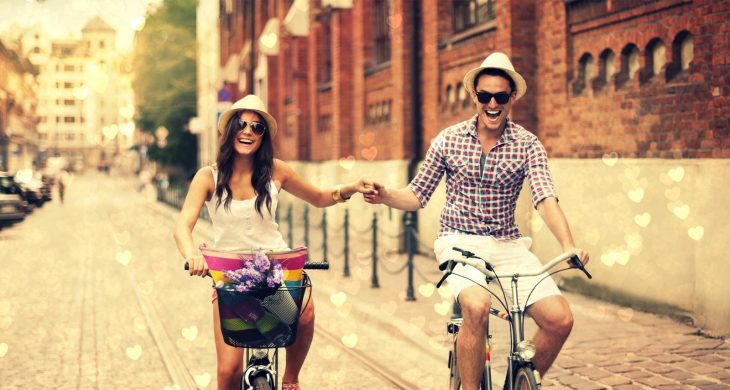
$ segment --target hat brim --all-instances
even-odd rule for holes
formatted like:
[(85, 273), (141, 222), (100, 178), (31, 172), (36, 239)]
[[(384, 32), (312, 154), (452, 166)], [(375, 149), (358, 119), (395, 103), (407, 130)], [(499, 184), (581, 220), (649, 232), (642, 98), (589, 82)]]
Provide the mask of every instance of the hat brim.
[(503, 71), (509, 75), (515, 83), (516, 91), (515, 101), (519, 99), (526, 93), (527, 88), (526, 83), (524, 79), (520, 74), (513, 70), (495, 67), (478, 67), (469, 71), (465, 76), (463, 82), (465, 88), (473, 95), (477, 92), (474, 89), (474, 81), (476, 77), (482, 70), (489, 69), (497, 69)]
[(266, 112), (260, 110), (249, 108), (233, 108), (225, 111), (219, 118), (217, 127), (219, 134), (224, 134), (228, 123), (232, 117), (242, 111), (251, 111), (255, 112), (260, 115), (264, 119), (266, 123), (267, 129), (270, 133), (272, 137), (276, 134), (278, 127), (275, 119), (271, 115)]

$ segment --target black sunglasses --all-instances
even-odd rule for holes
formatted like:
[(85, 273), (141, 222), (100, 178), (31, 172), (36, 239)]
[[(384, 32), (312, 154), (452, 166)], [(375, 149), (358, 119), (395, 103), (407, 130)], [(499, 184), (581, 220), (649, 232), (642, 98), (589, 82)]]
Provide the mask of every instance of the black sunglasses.
[(508, 103), (511, 96), (511, 94), (507, 92), (502, 91), (495, 94), (490, 93), (485, 91), (477, 91), (476, 94), (477, 100), (482, 104), (488, 104), (493, 97), (498, 104), (503, 105)]
[(255, 135), (259, 136), (263, 135), (266, 130), (266, 126), (264, 124), (257, 122), (249, 122), (241, 120), (236, 121), (236, 126), (235, 131), (236, 133), (245, 129), (248, 125), (252, 131)]

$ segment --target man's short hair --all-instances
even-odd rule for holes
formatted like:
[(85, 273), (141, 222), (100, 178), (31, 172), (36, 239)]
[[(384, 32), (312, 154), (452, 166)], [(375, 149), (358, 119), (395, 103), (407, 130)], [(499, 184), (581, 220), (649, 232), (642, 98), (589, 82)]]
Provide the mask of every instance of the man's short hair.
[(494, 68), (487, 68), (482, 70), (478, 73), (474, 79), (474, 84), (472, 87), (474, 91), (476, 91), (477, 85), (480, 77), (483, 75), (499, 76), (507, 80), (509, 83), (511, 89), (510, 94), (516, 90), (516, 84), (514, 80), (508, 75), (508, 73), (500, 69)]

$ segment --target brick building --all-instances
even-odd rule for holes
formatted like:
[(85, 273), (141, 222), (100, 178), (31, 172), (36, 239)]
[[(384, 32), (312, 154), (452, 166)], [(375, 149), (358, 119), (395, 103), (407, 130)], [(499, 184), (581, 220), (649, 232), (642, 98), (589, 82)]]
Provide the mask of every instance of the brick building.
[[(593, 254), (594, 286), (648, 303), (645, 307), (661, 305), (689, 313), (699, 327), (730, 335), (730, 307), (725, 298), (730, 292), (723, 221), (730, 220), (730, 207), (721, 182), (730, 175), (730, 2), (721, 0), (267, 0), (219, 1), (220, 49), (224, 88), (233, 100), (251, 92), (264, 96), (281, 129), (275, 140), (277, 157), (298, 162), (300, 172), (314, 182), (337, 181), (368, 173), (394, 186), (405, 186), (433, 138), (441, 129), (472, 116), (475, 109), (462, 83), (463, 75), (494, 50), (506, 52), (528, 83), (527, 95), (513, 107), (512, 118), (538, 135), (547, 148), (561, 201), (578, 242)], [(542, 258), (550, 258), (559, 250), (554, 239), (525, 201), (517, 208), (520, 231), (534, 238), (533, 250)], [(428, 207), (419, 212), (419, 234), (426, 243), (434, 237), (443, 196), (436, 193)], [(667, 291), (665, 281), (673, 280), (673, 289)]]
[[(516, 105), (513, 117), (542, 138), (553, 157), (600, 157), (607, 152), (629, 157), (690, 158), (730, 158), (730, 143), (728, 139), (730, 51), (728, 47), (729, 3), (715, 0), (587, 1), (484, 0), (464, 1), (410, 0), (301, 1), (221, 1), (221, 66), (227, 65), (231, 56), (237, 55), (240, 79), (231, 84), (236, 98), (252, 91), (251, 70), (266, 60), (268, 78), (252, 90), (266, 95), (270, 108), (282, 124), (282, 137), (278, 138), (280, 155), (285, 159), (323, 161), (350, 156), (362, 160), (406, 159), (421, 156), (439, 130), (472, 114), (474, 108), (460, 81), (467, 70), (475, 66), (492, 50), (506, 51), (528, 82), (528, 95)], [(282, 22), (277, 32), (266, 31), (279, 37), (277, 55), (263, 56), (256, 54), (264, 43), (263, 28), (274, 18)], [(290, 31), (297, 18), (307, 18), (308, 30), (304, 34)]]

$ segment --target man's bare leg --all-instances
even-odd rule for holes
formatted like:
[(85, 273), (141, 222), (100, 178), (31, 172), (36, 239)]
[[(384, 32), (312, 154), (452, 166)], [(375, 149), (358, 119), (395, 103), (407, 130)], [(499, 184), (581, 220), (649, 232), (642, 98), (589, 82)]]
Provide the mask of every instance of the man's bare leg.
[(538, 325), (539, 329), (536, 333), (533, 339), (537, 352), (533, 360), (534, 365), (541, 375), (545, 375), (557, 356), (570, 333), (573, 325), (573, 316), (566, 299), (560, 295), (553, 295), (540, 300), (528, 308), (528, 312)]
[(458, 299), (461, 309), (463, 320), (457, 340), (457, 363), (462, 383), (462, 390), (478, 389), (484, 366), (484, 357), (486, 341), (485, 336), (488, 325), (490, 304), (489, 294), (480, 286), (472, 286), (460, 292)]

